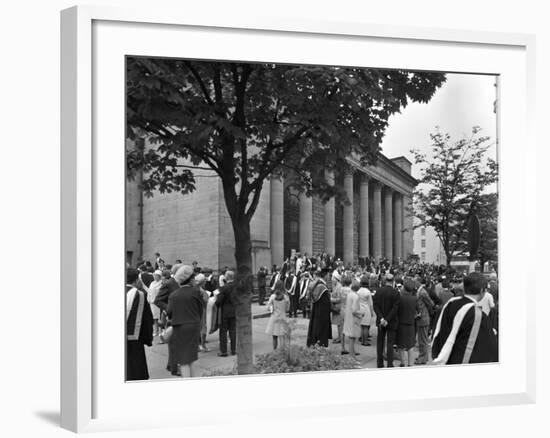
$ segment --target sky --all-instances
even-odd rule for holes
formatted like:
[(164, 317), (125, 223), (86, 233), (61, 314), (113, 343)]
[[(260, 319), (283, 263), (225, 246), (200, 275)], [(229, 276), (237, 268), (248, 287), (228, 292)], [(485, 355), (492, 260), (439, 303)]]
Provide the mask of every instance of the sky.
[[(381, 146), (383, 154), (390, 158), (404, 156), (413, 162), (413, 158), (410, 150), (414, 148), (426, 152), (431, 151), (429, 134), (435, 131), (435, 127), (439, 126), (441, 131), (450, 134), (453, 141), (470, 135), (473, 125), (482, 127), (481, 135), (490, 137), (493, 145), (488, 152), (489, 157), (496, 159), (496, 115), (493, 111), (496, 96), (495, 81), (495, 76), (489, 75), (457, 74), (447, 74), (447, 80), (436, 92), (432, 98), (427, 104), (415, 103), (409, 103), (401, 112), (390, 117), (389, 124)], [(414, 177), (419, 177), (418, 167), (413, 164), (412, 173)]]

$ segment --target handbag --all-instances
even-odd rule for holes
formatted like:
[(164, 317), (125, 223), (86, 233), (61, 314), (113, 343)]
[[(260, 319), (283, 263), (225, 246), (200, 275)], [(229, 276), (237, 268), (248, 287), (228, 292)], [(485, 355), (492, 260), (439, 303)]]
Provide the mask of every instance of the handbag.
[(167, 315), (165, 311), (163, 310), (161, 310), (160, 317), (158, 321), (158, 323), (159, 327), (164, 328), (168, 327), (167, 326)]
[(168, 343), (173, 333), (173, 328), (174, 327), (170, 326), (164, 330), (160, 337), (161, 339), (164, 343)]

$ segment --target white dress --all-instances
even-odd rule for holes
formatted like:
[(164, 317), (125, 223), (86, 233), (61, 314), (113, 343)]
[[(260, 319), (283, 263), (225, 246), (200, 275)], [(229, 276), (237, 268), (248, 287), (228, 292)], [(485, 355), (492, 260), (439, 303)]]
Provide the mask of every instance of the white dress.
[(147, 293), (147, 300), (150, 305), (151, 311), (154, 319), (160, 319), (160, 308), (154, 304), (153, 304), (155, 299), (159, 292), (163, 281), (153, 281), (149, 286)]
[(360, 336), (361, 332), (360, 324), (361, 318), (354, 316), (354, 313), (359, 313), (360, 311), (359, 297), (357, 293), (351, 290), (350, 289), (346, 296), (346, 304), (343, 310), (344, 315), (343, 334), (347, 337), (357, 338)]
[(366, 287), (362, 287), (357, 291), (359, 298), (360, 308), (364, 315), (361, 321), (361, 325), (368, 326), (372, 325), (372, 320), (374, 315), (372, 314), (371, 309), (373, 305), (372, 298), (372, 294), (370, 290)]
[(286, 313), (288, 310), (290, 303), (290, 301), (287, 295), (283, 295), (283, 299), (279, 300), (275, 299), (275, 294), (272, 294), (269, 299), (267, 307), (271, 311), (271, 315), (267, 324), (266, 330), (266, 334), (274, 336), (281, 336), (285, 334), (287, 326), (286, 321), (287, 323)]

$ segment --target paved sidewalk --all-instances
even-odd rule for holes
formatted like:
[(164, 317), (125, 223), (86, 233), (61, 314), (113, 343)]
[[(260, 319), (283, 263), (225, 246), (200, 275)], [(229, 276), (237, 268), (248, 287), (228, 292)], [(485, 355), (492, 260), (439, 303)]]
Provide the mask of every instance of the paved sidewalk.
[[(207, 371), (222, 370), (230, 370), (236, 367), (236, 356), (218, 357), (219, 348), (217, 331), (207, 337), (209, 352), (200, 352), (197, 367), (200, 376)], [(252, 307), (253, 321), (253, 347), (254, 355), (267, 353), (272, 351), (272, 337), (264, 333), (268, 319), (267, 307), (254, 303)], [(161, 343), (157, 336), (152, 347), (146, 347), (146, 355), (151, 379), (159, 379), (178, 378), (169, 373), (166, 369), (168, 354), (168, 346)], [(371, 329), (372, 339), (372, 346), (366, 346), (356, 345), (356, 351), (361, 354), (357, 357), (362, 368), (376, 368), (376, 329)], [(307, 331), (309, 320), (300, 317), (296, 318), (297, 325), (292, 335), (292, 344), (301, 345), (306, 345)], [(329, 349), (336, 351), (341, 351), (341, 345), (330, 342)], [(336, 327), (332, 325), (334, 337), (337, 332)], [(398, 367), (400, 362), (396, 359), (393, 364)], [(415, 349), (415, 358), (419, 352)]]

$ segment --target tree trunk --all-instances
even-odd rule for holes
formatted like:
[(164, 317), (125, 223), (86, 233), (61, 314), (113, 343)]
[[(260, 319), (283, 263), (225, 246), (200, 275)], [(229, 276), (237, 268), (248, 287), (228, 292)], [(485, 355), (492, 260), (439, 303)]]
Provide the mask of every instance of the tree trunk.
[(446, 264), (447, 268), (450, 268), (451, 266), (451, 262), (452, 256), (451, 252), (446, 249), (444, 249), (446, 256)]
[(250, 224), (246, 218), (241, 218), (237, 223), (233, 223), (233, 227), (235, 240), (235, 257), (237, 269), (236, 282), (235, 297), (237, 344), (237, 366), (238, 374), (253, 374), (252, 319), (251, 307), (252, 287), (252, 282), (251, 267), (252, 263), (251, 250)]

